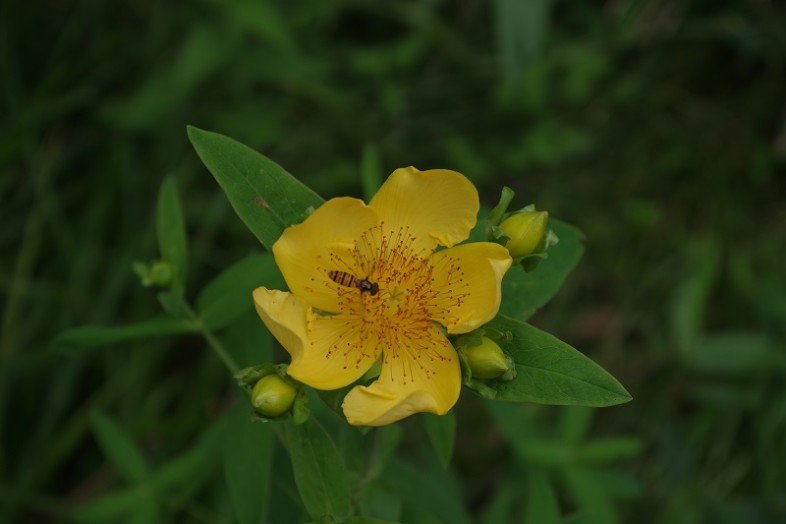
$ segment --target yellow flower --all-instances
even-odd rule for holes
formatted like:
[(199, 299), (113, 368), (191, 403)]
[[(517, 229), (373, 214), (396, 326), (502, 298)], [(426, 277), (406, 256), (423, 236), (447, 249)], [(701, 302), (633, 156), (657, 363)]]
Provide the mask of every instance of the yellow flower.
[(320, 390), (341, 389), (359, 379), (381, 358), (380, 376), (368, 386), (356, 386), (346, 395), (342, 408), (347, 419), (351, 424), (376, 426), (389, 424), (417, 412), (446, 413), (457, 401), (461, 384), (459, 358), (445, 335), (467, 333), (492, 319), (499, 309), (501, 279), (512, 263), (507, 249), (494, 243), (482, 242), (454, 246), (467, 238), (476, 221), (479, 204), (476, 189), (462, 174), (447, 170), (419, 171), (412, 167), (395, 170), (368, 205), (357, 199), (344, 197), (329, 200), (300, 224), (286, 229), (272, 250), (291, 292), (257, 288), (254, 292), (255, 307), (266, 326), (292, 357), (287, 373), (297, 380)]

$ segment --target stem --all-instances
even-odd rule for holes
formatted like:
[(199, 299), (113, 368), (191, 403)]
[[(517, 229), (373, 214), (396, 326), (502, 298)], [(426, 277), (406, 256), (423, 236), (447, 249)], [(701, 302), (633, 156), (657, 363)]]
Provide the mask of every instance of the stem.
[(228, 352), (224, 346), (204, 324), (185, 300), (182, 300), (182, 307), (190, 319), (198, 329), (214, 352), (225, 365), (233, 376), (240, 372), (240, 368), (232, 356)]

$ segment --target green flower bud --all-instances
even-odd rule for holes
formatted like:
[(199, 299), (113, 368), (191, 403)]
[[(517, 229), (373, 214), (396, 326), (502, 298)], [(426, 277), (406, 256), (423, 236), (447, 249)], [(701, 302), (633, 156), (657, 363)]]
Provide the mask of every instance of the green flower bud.
[(135, 262), (132, 267), (133, 271), (138, 275), (144, 287), (158, 286), (159, 287), (166, 287), (171, 284), (174, 276), (172, 267), (169, 262), (161, 260), (156, 260), (151, 263), (147, 264), (140, 262)]
[(283, 379), (277, 374), (273, 373), (262, 377), (255, 385), (251, 394), (251, 403), (257, 412), (266, 417), (277, 417), (289, 411), (292, 406), (297, 393), (297, 389)]
[(546, 231), (548, 220), (548, 212), (542, 211), (522, 211), (513, 214), (504, 220), (499, 226), (510, 239), (506, 245), (510, 253), (513, 258), (522, 257), (531, 254), (539, 245)]
[(497, 343), (487, 337), (482, 336), (480, 345), (466, 346), (460, 348), (470, 369), (473, 378), (486, 379), (491, 379), (500, 377), (509, 370), (509, 363), (508, 359)]

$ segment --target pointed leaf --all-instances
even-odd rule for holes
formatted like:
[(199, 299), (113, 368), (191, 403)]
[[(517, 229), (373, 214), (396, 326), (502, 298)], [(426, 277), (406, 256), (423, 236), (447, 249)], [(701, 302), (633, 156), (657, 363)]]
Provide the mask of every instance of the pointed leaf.
[(161, 316), (134, 324), (123, 326), (84, 326), (68, 330), (57, 336), (50, 344), (50, 348), (55, 351), (72, 355), (76, 355), (97, 348), (119, 342), (140, 339), (160, 337), (176, 334), (195, 332), (199, 328), (191, 321), (186, 319)]
[(619, 520), (616, 513), (614, 503), (605, 483), (592, 470), (580, 467), (569, 467), (562, 470), (563, 481), (567, 490), (574, 501), (589, 517), (587, 522), (602, 524), (616, 524)]
[(186, 231), (180, 201), (175, 183), (172, 177), (167, 177), (163, 182), (159, 191), (156, 222), (159, 248), (162, 259), (171, 264), (173, 275), (173, 288), (182, 287), (186, 276), (188, 260)]
[[(157, 508), (155, 502), (151, 497), (151, 493), (146, 485), (138, 485), (130, 488), (121, 488), (91, 499), (86, 503), (70, 512), (69, 517), (69, 522), (75, 522), (85, 524), (104, 524), (108, 522), (127, 522), (131, 519), (156, 518)], [(157, 522), (155, 520), (147, 520), (147, 522)]]
[(525, 509), (525, 522), (529, 522), (541, 524), (559, 524), (561, 520), (558, 501), (554, 488), (542, 470), (533, 467), (529, 472), (529, 486), (527, 502)]
[(97, 412), (92, 414), (90, 421), (93, 432), (106, 457), (129, 482), (139, 483), (146, 480), (150, 473), (149, 467), (141, 451), (128, 433), (110, 418)]
[(751, 331), (719, 331), (693, 342), (691, 346), (680, 353), (682, 363), (689, 369), (697, 372), (733, 376), (743, 376), (753, 374), (759, 374), (786, 369), (786, 355), (779, 346), (769, 339), (762, 333)]
[(450, 463), (453, 451), (456, 427), (455, 413), (451, 411), (442, 416), (426, 413), (421, 414), (427, 434), (441, 464), (446, 469)]
[(159, 191), (156, 222), (159, 250), (162, 259), (171, 266), (172, 280), (167, 290), (158, 293), (158, 298), (164, 310), (170, 315), (179, 316), (181, 312), (182, 299), (184, 292), (188, 260), (186, 231), (180, 202), (174, 180), (168, 176), (163, 182)]
[(370, 201), (381, 186), (384, 180), (384, 176), (378, 149), (372, 142), (364, 146), (361, 163), (361, 179), (363, 191), (366, 201)]
[[(472, 522), (465, 508), (466, 498), (462, 496), (461, 490), (457, 483), (456, 478), (434, 461), (424, 460), (419, 460), (417, 466), (395, 457), (390, 463), (383, 474), (382, 481), (391, 486), (401, 495), (405, 506), (405, 515), (414, 510), (426, 510), (438, 517), (438, 521), (453, 524), (468, 524)], [(406, 522), (416, 521), (411, 519)]]
[(628, 459), (634, 457), (640, 453), (644, 444), (636, 437), (610, 437), (584, 443), (577, 447), (575, 451), (575, 462), (587, 465), (604, 464), (620, 460)]
[(341, 524), (402, 524), (395, 521), (393, 521), (375, 518), (362, 516), (357, 516), (348, 518), (342, 521)]
[(310, 516), (315, 519), (326, 516), (345, 517), (350, 513), (350, 483), (344, 463), (332, 439), (315, 418), (311, 417), (301, 424), (287, 423), (284, 427), (283, 435), (285, 444), (290, 455), (296, 484), (302, 500)]
[(485, 506), (478, 522), (481, 524), (492, 524), (513, 522), (512, 517), (513, 503), (520, 498), (520, 494), (517, 488), (513, 487), (512, 483), (507, 483), (502, 483), (495, 491), (492, 496), (491, 501), (487, 506)]
[(254, 524), (267, 521), (273, 453), (272, 425), (251, 421), (247, 408), (241, 407), (233, 413), (230, 431), (232, 438), (224, 440), (224, 470), (231, 502), (235, 512), (235, 517), (240, 524)]
[(262, 244), (269, 250), (286, 227), (300, 222), (324, 202), (319, 196), (273, 161), (242, 144), (226, 136), (189, 126), (188, 135), (194, 147), (204, 164), (213, 175), (226, 194), (237, 214)]
[(151, 474), (148, 482), (131, 487), (120, 488), (109, 492), (97, 498), (92, 499), (70, 512), (70, 520), (77, 522), (102, 523), (118, 521), (134, 513), (135, 509), (155, 502), (151, 498), (152, 493), (165, 493), (169, 490), (175, 489), (181, 494), (195, 491), (205, 483), (215, 478), (217, 462), (216, 457), (220, 456), (222, 436), (226, 434), (225, 428), (227, 417), (226, 414), (204, 431), (195, 445)]
[(615, 405), (629, 401), (631, 397), (621, 384), (605, 370), (577, 350), (549, 334), (530, 325), (500, 314), (490, 325), (496, 330), (512, 332), (512, 339), (499, 345), (515, 360), (517, 375), (512, 381), (493, 380), (485, 384), (491, 391), (487, 396), (499, 400), (564, 405), (578, 405), (598, 407)]

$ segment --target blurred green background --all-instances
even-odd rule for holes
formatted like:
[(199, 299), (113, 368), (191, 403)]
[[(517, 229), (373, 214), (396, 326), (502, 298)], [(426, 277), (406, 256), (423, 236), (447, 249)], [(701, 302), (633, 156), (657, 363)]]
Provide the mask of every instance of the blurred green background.
[[(446, 1), (375, 2), (358, 0), (279, 2), (256, 0), (170, 2), (36, 1), (0, 5), (0, 278), (0, 522), (233, 522), (219, 460), (195, 444), (241, 395), (202, 339), (190, 336), (116, 344), (72, 358), (48, 350), (51, 339), (64, 329), (83, 324), (123, 325), (152, 317), (160, 310), (153, 291), (141, 287), (130, 265), (157, 256), (154, 219), (158, 187), (167, 174), (179, 185), (191, 244), (190, 297), (222, 269), (258, 248), (187, 141), (186, 124), (230, 135), (271, 157), (326, 197), (363, 194), (361, 167), (376, 164), (386, 173), (402, 165), (459, 169), (478, 185), (485, 203), (494, 204), (503, 183), (517, 190), (517, 205), (532, 203), (585, 230), (587, 254), (558, 297), (532, 320), (578, 348), (617, 376), (635, 398), (628, 405), (600, 410), (488, 406), (466, 391), (459, 404), (456, 449), (448, 483), (464, 517), (481, 522), (522, 522), (546, 478), (565, 516), (590, 511), (584, 522), (723, 523), (786, 523), (786, 273), (786, 4), (772, 0)], [(127, 481), (93, 435), (107, 423), (96, 411), (109, 414), (154, 469), (188, 460), (197, 465), (156, 491), (156, 517), (111, 511)], [(427, 446), (414, 422), (406, 423), (403, 449), (414, 456)], [(404, 508), (403, 522), (449, 522), (449, 517)], [(545, 443), (596, 442), (590, 457)], [(271, 522), (282, 522), (299, 511), (289, 492), (291, 511), (271, 509)], [(288, 476), (286, 457), (277, 458), (274, 481)], [(71, 512), (93, 504), (93, 514)]]

